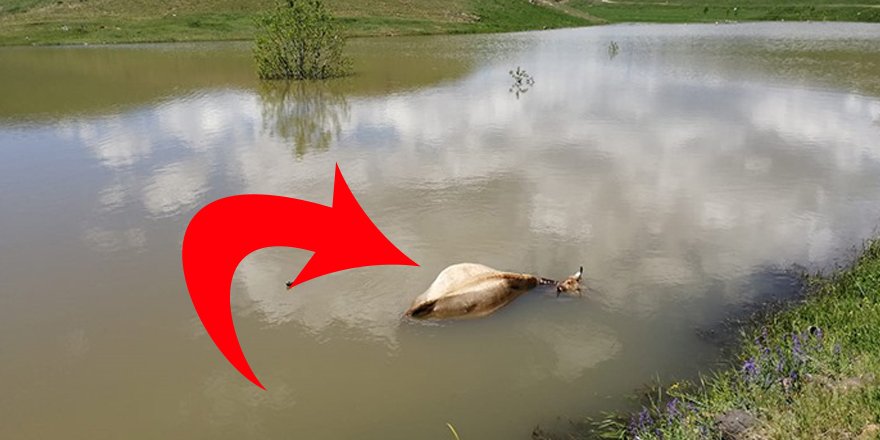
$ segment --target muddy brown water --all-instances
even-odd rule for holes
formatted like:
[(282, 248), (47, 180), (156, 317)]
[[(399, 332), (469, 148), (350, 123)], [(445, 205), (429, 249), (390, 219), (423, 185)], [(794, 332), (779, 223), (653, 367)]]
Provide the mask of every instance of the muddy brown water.
[[(526, 439), (536, 425), (564, 428), (567, 420), (627, 406), (630, 392), (655, 378), (690, 377), (718, 361), (718, 349), (698, 333), (758, 299), (784, 296), (793, 288), (784, 272), (793, 265), (825, 269), (844, 261), (880, 224), (880, 25), (767, 23), (734, 25), (626, 25), (518, 34), (356, 40), (350, 44), (357, 75), (336, 82), (266, 86), (255, 80), (247, 46), (239, 43), (68, 48), (0, 48), (0, 395), (0, 439), (276, 438), (449, 439), (445, 422), (453, 422), (464, 439)], [(283, 286), (311, 256), (304, 250), (272, 248), (252, 254), (238, 268), (231, 296), (236, 323), (245, 352), (268, 390), (261, 391), (238, 375), (204, 334), (185, 290), (178, 254), (184, 227), (199, 207), (223, 195), (269, 192), (328, 204), (337, 161), (361, 204), (381, 230), (422, 267), (369, 267), (326, 276), (288, 292)], [(488, 319), (426, 326), (400, 320), (408, 304), (449, 264), (465, 261), (560, 278), (584, 265), (588, 296), (575, 301), (537, 290)], [(508, 71), (520, 66), (536, 81), (517, 98)]]

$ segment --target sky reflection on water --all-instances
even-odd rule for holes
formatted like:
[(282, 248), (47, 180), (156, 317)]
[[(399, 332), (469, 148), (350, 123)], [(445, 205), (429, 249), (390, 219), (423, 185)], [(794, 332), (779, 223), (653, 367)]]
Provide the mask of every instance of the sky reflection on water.
[[(238, 46), (220, 51), (213, 63), (227, 59), (229, 76), (178, 80), (190, 86), (178, 93), (157, 79), (128, 103), (123, 94), (60, 116), (32, 106), (18, 115), (0, 106), (0, 219), (6, 232), (0, 239), (0, 342), (13, 360), (0, 368), (15, 390), (0, 405), (18, 424), (0, 428), (0, 436), (102, 436), (84, 421), (113, 415), (120, 404), (132, 413), (101, 431), (125, 436), (311, 437), (441, 438), (446, 420), (473, 438), (526, 438), (533, 425), (625, 404), (622, 396), (655, 376), (686, 376), (715, 359), (716, 349), (695, 334), (752, 301), (791, 293), (785, 271), (793, 265), (824, 269), (846, 258), (880, 221), (880, 88), (875, 73), (880, 67), (880, 27), (863, 25), (751, 24), (734, 26), (621, 26), (524, 34), (356, 41), (353, 48), (363, 74), (332, 83), (260, 86), (241, 72), (249, 67)], [(238, 267), (232, 300), (244, 349), (270, 390), (264, 394), (243, 381), (220, 358), (199, 325), (186, 296), (179, 267), (179, 245), (186, 222), (199, 207), (224, 195), (267, 192), (329, 204), (333, 165), (338, 162), (362, 206), (391, 239), (422, 268), (370, 268), (326, 276), (287, 293), (282, 286), (310, 256), (301, 250), (269, 249), (252, 254)], [(461, 260), (559, 278), (584, 265), (590, 294), (583, 301), (560, 300), (538, 291), (486, 321), (425, 327), (399, 320), (402, 312), (444, 266)], [(509, 70), (522, 65), (537, 81), (520, 99), (509, 92)], [(170, 49), (135, 48), (156, 63), (166, 59), (180, 71), (196, 71)], [(43, 411), (56, 411), (76, 395), (89, 400), (52, 424), (41, 423)], [(105, 63), (139, 63), (137, 56), (124, 51)], [(617, 55), (609, 58), (606, 45), (612, 39), (620, 45)], [(396, 55), (409, 80), (394, 75)]]

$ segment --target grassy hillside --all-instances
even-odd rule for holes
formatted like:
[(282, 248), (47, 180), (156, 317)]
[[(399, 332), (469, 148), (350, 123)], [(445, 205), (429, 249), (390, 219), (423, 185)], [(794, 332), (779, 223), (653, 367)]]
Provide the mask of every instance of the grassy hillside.
[[(514, 31), (589, 25), (610, 22), (710, 22), (730, 20), (835, 20), (880, 22), (880, 0), (669, 0), (325, 0), (350, 35), (356, 36)], [(0, 45), (63, 44), (250, 39), (255, 15), (272, 7), (276, 0), (0, 0)]]
[[(252, 36), (255, 15), (274, 6), (276, 0), (186, 0), (177, 2), (169, 0), (0, 0), (0, 45), (83, 43), (95, 43), (248, 39)], [(550, 2), (514, 0), (325, 0), (350, 36), (513, 31), (591, 25), (585, 13), (565, 9)]]
[(659, 1), (655, 0), (574, 0), (569, 2), (571, 7), (591, 14), (611, 22), (693, 22), (786, 20), (793, 21), (849, 21), (880, 22), (880, 1), (872, 0), (683, 0)]

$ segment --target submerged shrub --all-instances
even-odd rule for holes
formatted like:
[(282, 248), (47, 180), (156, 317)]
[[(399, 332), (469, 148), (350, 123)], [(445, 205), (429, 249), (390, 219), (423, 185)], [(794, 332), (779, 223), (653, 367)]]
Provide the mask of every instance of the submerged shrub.
[(515, 71), (510, 69), (509, 73), (514, 81), (513, 85), (509, 89), (509, 93), (514, 93), (519, 100), (520, 95), (526, 93), (535, 82), (532, 76), (518, 66)]
[(263, 79), (322, 79), (341, 76), (347, 73), (350, 61), (343, 55), (345, 40), (335, 24), (331, 15), (324, 5), (322, 0), (286, 0), (274, 10), (260, 17), (258, 21), (258, 33), (255, 41), (254, 52), (259, 77)]

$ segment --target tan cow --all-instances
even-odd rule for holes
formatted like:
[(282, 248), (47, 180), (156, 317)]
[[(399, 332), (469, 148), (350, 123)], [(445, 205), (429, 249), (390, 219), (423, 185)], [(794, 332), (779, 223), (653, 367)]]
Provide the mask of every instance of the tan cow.
[(559, 282), (532, 275), (499, 271), (483, 265), (470, 263), (463, 263), (450, 266), (443, 270), (427, 290), (416, 298), (405, 316), (420, 319), (441, 319), (474, 318), (486, 316), (496, 311), (532, 289), (539, 285), (555, 285), (557, 293), (576, 294), (580, 292), (580, 284), (583, 268), (563, 281)]

